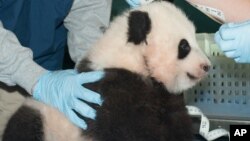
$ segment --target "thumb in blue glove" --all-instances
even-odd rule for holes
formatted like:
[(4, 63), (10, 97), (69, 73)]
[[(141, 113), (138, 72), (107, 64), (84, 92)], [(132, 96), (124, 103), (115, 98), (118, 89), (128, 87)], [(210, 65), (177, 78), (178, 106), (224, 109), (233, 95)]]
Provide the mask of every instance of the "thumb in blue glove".
[(152, 2), (153, 1), (155, 0), (126, 0), (127, 3), (133, 8), (135, 8), (141, 5), (147, 4)]
[(83, 129), (87, 129), (87, 125), (85, 121), (78, 117), (73, 110), (77, 111), (80, 114), (85, 117), (93, 119), (95, 118), (95, 110), (79, 99), (85, 100), (85, 101), (101, 105), (102, 101), (99, 94), (87, 89), (82, 86), (82, 84), (87, 83), (94, 82), (102, 78), (105, 72), (99, 71), (94, 72), (82, 73), (78, 74), (75, 70), (64, 70), (62, 71), (57, 71), (51, 72), (49, 71), (42, 75), (34, 88), (33, 94), (33, 98), (44, 103), (52, 106), (56, 108), (61, 112), (72, 122), (79, 127)]
[(250, 21), (245, 21), (247, 22), (239, 23), (231, 23), (225, 24), (220, 27), (219, 31), (216, 32), (215, 36), (215, 40), (216, 42), (227, 57), (234, 59), (236, 63), (250, 63)]

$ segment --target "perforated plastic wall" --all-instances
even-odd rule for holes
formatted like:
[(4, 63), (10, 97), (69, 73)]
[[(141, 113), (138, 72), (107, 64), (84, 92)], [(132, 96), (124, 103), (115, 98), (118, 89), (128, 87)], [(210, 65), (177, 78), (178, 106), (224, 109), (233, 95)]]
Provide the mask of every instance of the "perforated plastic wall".
[(212, 63), (212, 68), (209, 73), (208, 77), (205, 79), (195, 87), (186, 92), (185, 95), (186, 103), (189, 105), (193, 105), (199, 107), (208, 117), (220, 119), (246, 120), (250, 120), (250, 64), (236, 64), (233, 60), (226, 57), (223, 54), (215, 43), (213, 38), (213, 34), (197, 34), (197, 38), (201, 48), (204, 50), (209, 57)]

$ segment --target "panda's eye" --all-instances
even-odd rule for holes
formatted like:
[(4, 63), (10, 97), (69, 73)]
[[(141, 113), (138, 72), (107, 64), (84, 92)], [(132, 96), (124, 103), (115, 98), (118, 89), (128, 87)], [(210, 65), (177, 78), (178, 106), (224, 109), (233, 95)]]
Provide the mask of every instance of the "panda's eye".
[(184, 59), (189, 53), (191, 49), (191, 47), (189, 45), (188, 41), (186, 39), (182, 39), (179, 44), (178, 49), (178, 59)]

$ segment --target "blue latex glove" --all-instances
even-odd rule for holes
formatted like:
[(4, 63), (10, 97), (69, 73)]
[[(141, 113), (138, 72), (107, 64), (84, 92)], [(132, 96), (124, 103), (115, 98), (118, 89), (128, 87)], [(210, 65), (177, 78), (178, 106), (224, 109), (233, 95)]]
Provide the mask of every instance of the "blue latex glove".
[(236, 61), (234, 62), (243, 63), (250, 63), (250, 21), (246, 21), (246, 22), (235, 24), (237, 23), (230, 23), (222, 25), (219, 30), (215, 35), (215, 40), (216, 42), (227, 57), (232, 58)]
[(52, 72), (48, 71), (41, 76), (36, 85), (33, 92), (33, 97), (37, 100), (52, 106), (56, 108), (66, 116), (72, 122), (79, 127), (83, 129), (87, 129), (87, 124), (82, 119), (78, 117), (72, 109), (73, 109), (83, 116), (88, 118), (95, 119), (96, 111), (85, 103), (78, 99), (81, 99), (89, 102), (94, 103), (101, 105), (102, 101), (99, 94), (89, 90), (83, 87), (82, 84), (96, 81), (102, 78), (105, 72), (100, 71), (84, 73), (79, 74), (74, 70), (64, 70), (62, 71), (56, 71)]
[(126, 0), (127, 3), (133, 8), (135, 8), (141, 5), (147, 4), (152, 2), (153, 1), (155, 0)]

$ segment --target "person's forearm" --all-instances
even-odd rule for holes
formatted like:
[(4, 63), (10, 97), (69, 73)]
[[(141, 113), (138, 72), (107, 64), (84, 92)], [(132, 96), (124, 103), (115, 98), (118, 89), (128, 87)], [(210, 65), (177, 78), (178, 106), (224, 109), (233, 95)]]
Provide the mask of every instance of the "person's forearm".
[(10, 31), (6, 30), (1, 24), (1, 21), (0, 23), (0, 54), (1, 52), (0, 59), (0, 81), (10, 86), (16, 85), (17, 84), (22, 87), (28, 92), (31, 94), (32, 92), (32, 88), (35, 84), (38, 78), (45, 70), (34, 62), (33, 59), (32, 51), (28, 48), (21, 46), (15, 35)]
[(110, 18), (112, 0), (98, 0), (92, 1), (74, 0), (74, 2), (70, 12), (64, 21), (65, 26), (68, 30), (68, 42), (69, 52), (72, 59), (75, 63), (83, 56), (86, 54), (89, 49), (103, 34), (104, 30), (108, 27)]
[(224, 14), (226, 22), (240, 22), (248, 20), (250, 20), (250, 0), (187, 0), (193, 3), (199, 4), (207, 6), (221, 10)]

